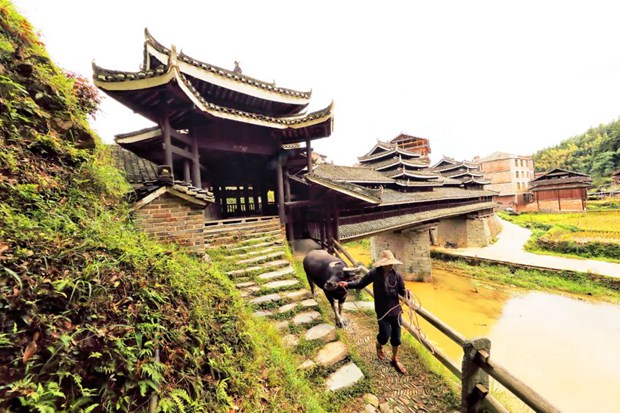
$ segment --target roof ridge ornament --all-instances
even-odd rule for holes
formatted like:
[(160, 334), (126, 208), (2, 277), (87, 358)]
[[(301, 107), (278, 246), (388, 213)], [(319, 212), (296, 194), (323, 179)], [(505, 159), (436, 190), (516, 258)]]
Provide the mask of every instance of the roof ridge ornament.
[(235, 68), (234, 66), (233, 72), (238, 75), (240, 75), (242, 74), (242, 70), (240, 66), (240, 62), (235, 60), (234, 63)]
[(175, 45), (171, 45), (169, 57), (168, 62), (168, 70), (170, 70), (173, 68), (179, 69), (178, 58), (177, 54), (176, 47)]

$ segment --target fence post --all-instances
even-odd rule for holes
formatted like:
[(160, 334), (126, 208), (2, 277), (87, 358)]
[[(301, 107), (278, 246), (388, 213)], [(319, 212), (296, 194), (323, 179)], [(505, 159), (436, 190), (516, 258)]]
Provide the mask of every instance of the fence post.
[(475, 413), (484, 411), (484, 405), (483, 401), (489, 390), (489, 375), (476, 365), (475, 359), (477, 354), (480, 350), (484, 351), (488, 354), (490, 354), (491, 341), (487, 338), (478, 338), (473, 340), (465, 342), (463, 346), (464, 353), (462, 363), (462, 383), (461, 406), (461, 413)]

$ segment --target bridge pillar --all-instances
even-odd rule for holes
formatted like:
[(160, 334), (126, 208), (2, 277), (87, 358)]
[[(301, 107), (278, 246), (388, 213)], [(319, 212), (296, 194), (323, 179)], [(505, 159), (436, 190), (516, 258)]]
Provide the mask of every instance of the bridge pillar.
[(396, 266), (396, 270), (400, 272), (405, 280), (410, 281), (423, 281), (428, 282), (432, 281), (431, 268), (430, 245), (430, 240), (429, 231), (432, 226), (425, 226), (394, 232), (382, 233), (370, 238), (371, 254), (373, 261), (377, 259), (381, 251), (387, 249), (391, 250), (397, 259), (403, 262), (403, 265)]
[(483, 214), (472, 214), (443, 219), (439, 223), (437, 231), (437, 245), (444, 247), (449, 246), (457, 248), (474, 247), (483, 247), (492, 243), (499, 232), (499, 224), (496, 217), (493, 213), (487, 213)]

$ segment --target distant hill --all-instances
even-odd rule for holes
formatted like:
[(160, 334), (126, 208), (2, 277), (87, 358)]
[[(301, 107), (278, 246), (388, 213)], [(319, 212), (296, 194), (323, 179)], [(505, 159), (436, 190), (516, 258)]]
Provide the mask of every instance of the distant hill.
[(554, 168), (563, 168), (591, 175), (595, 188), (603, 189), (611, 185), (611, 175), (613, 171), (620, 168), (620, 118), (610, 123), (592, 128), (583, 134), (572, 137), (563, 141), (558, 145), (541, 150), (534, 154), (534, 159), (536, 171), (544, 171)]

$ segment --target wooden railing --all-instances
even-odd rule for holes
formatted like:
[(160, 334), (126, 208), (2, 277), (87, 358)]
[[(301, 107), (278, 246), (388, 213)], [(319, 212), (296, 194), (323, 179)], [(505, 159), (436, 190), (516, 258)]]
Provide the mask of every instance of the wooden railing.
[[(463, 349), (463, 358), (461, 367), (457, 366), (442, 350), (430, 342), (422, 338), (414, 326), (408, 320), (402, 319), (402, 326), (409, 332), (424, 346), (451, 372), (461, 381), (461, 412), (478, 412), (486, 409), (495, 413), (508, 413), (507, 409), (493, 397), (489, 393), (489, 375), (511, 392), (524, 403), (535, 411), (543, 413), (559, 413), (560, 411), (535, 391), (515, 377), (506, 369), (490, 358), (490, 340), (486, 338), (481, 338), (469, 340), (453, 329), (431, 313), (420, 306), (416, 306), (411, 302), (405, 299), (401, 299), (402, 304), (410, 308), (458, 345)], [(334, 241), (335, 250), (343, 255), (350, 261), (351, 265), (360, 267), (365, 274), (369, 271), (353, 258), (340, 243)], [(364, 290), (373, 296), (373, 291), (366, 287)]]
[(248, 203), (250, 204), (229, 204), (223, 205), (222, 210), (222, 215), (228, 218), (235, 217), (239, 217), (257, 215), (272, 215), (277, 214), (277, 207), (274, 202), (270, 202), (264, 205)]

